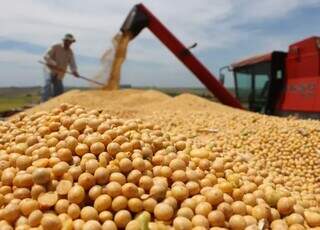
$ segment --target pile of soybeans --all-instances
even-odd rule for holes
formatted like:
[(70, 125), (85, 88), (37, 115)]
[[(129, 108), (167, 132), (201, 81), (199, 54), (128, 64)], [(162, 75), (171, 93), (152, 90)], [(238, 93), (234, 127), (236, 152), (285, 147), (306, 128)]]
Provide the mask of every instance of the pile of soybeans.
[(120, 229), (134, 230), (173, 229), (181, 230), (230, 229), (286, 229), (295, 230), (320, 228), (320, 176), (319, 159), (320, 123), (317, 121), (270, 117), (233, 109), (190, 95), (184, 95), (172, 98), (155, 91), (140, 91), (129, 90), (113, 92), (92, 91), (88, 92), (73, 91), (5, 121), (0, 121), (0, 229), (71, 229), (109, 230)]

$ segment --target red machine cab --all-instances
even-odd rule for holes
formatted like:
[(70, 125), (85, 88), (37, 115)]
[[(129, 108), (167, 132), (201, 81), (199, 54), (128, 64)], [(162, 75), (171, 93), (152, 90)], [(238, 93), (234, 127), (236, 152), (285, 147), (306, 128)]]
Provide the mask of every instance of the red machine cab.
[(278, 51), (245, 59), (235, 63), (231, 64), (230, 69), (233, 70), (235, 94), (244, 106), (250, 110), (267, 114), (282, 115), (297, 114), (304, 117), (320, 117), (320, 37), (311, 37), (291, 45), (290, 44), (288, 53)]

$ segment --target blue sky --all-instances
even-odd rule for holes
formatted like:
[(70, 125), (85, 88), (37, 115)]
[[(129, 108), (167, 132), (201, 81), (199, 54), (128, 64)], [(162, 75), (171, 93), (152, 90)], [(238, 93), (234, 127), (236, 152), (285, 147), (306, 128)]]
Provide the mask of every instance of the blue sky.
[[(315, 35), (320, 36), (319, 26), (320, 18), (320, 0), (266, 0), (262, 1), (250, 0), (177, 0), (173, 1), (165, 0), (141, 0), (184, 44), (189, 45), (197, 41), (198, 47), (192, 51), (216, 76), (220, 67), (242, 58), (274, 50), (286, 50), (289, 44), (307, 37)], [(0, 86), (28, 86), (41, 85), (43, 81), (42, 68), (37, 62), (50, 45), (60, 42), (65, 33), (69, 32), (74, 34), (77, 40), (73, 47), (81, 74), (91, 78), (99, 71), (99, 59), (106, 49), (110, 47), (110, 41), (114, 34), (118, 32), (120, 26), (134, 4), (140, 2), (135, 0), (110, 0), (106, 1), (98, 0), (87, 1), (83, 0), (11, 0), (2, 3), (0, 14)], [(130, 44), (126, 61), (123, 68), (121, 83), (139, 86), (179, 86), (198, 87), (202, 85), (196, 79), (149, 31), (145, 30), (134, 40)], [(68, 76), (64, 79), (67, 86), (86, 86), (86, 83)]]

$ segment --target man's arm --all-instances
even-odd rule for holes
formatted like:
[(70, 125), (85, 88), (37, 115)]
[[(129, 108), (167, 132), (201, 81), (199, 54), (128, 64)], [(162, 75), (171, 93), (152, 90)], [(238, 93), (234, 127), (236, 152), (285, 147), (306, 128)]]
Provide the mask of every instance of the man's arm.
[(77, 67), (73, 53), (71, 53), (71, 57), (69, 65), (72, 72), (75, 77), (79, 77), (79, 74), (77, 70)]
[(57, 64), (55, 60), (54, 61), (52, 57), (54, 56), (55, 52), (54, 46), (52, 46), (46, 53), (44, 57), (44, 59), (46, 62), (47, 63), (50, 65), (56, 66)]

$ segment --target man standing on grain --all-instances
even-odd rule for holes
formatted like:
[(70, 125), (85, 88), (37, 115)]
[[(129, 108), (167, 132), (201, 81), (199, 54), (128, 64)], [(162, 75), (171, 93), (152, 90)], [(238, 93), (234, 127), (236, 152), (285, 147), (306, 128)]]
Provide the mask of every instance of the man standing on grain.
[(70, 47), (76, 41), (72, 34), (66, 34), (63, 39), (63, 43), (60, 43), (52, 46), (47, 52), (44, 57), (44, 59), (47, 64), (44, 71), (45, 75), (45, 84), (42, 90), (42, 101), (47, 101), (51, 97), (53, 97), (62, 94), (64, 90), (63, 83), (63, 78), (68, 66), (75, 77), (79, 77), (76, 64), (74, 57), (73, 52)]

